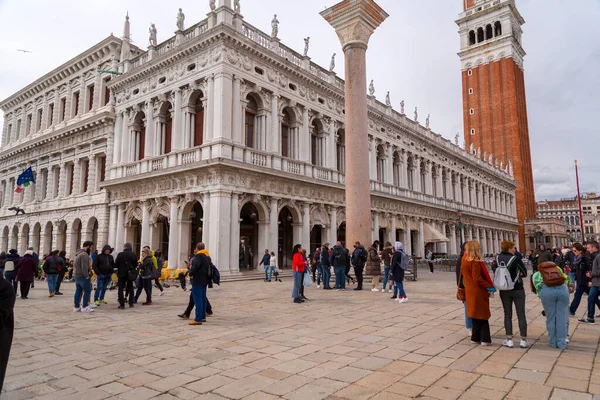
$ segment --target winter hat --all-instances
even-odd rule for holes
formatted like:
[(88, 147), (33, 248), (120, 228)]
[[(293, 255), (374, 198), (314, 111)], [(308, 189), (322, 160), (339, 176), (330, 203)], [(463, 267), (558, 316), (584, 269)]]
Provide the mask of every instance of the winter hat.
[(27, 250), (25, 253), (25, 255), (31, 255), (31, 256), (33, 255), (33, 251), (31, 250)]
[(124, 244), (124, 250), (132, 250), (132, 244), (128, 242)]
[(395, 242), (394, 247), (396, 251), (403, 251), (404, 249), (403, 247), (403, 243), (401, 242)]

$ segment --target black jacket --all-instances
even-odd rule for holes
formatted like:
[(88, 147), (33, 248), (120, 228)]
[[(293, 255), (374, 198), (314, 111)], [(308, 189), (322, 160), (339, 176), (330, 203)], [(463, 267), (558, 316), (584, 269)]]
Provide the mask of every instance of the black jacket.
[(208, 270), (210, 266), (209, 258), (203, 254), (197, 254), (192, 260), (191, 267), (189, 271), (189, 275), (193, 286), (207, 286), (209, 282), (208, 275)]
[(105, 246), (102, 251), (102, 252), (97, 255), (94, 260), (92, 267), (96, 275), (112, 275), (114, 271), (115, 263), (112, 255), (103, 253), (106, 250), (111, 250), (110, 246)]
[[(523, 263), (521, 259), (515, 255), (515, 259), (510, 266), (509, 263), (513, 256), (511, 253), (503, 252), (497, 256), (497, 260), (500, 262), (504, 262), (508, 268), (511, 278), (513, 281), (517, 278), (517, 274), (521, 273), (523, 278), (527, 276), (527, 270)], [(514, 290), (524, 290), (523, 282), (522, 278), (519, 278), (514, 285)], [(497, 263), (496, 258), (492, 265), (492, 269), (494, 274), (498, 266)]]
[(143, 259), (142, 264), (140, 268), (140, 276), (144, 279), (151, 279), (153, 274), (154, 266), (153, 260), (151, 255), (148, 255)]
[(125, 250), (117, 255), (114, 265), (115, 268), (117, 268), (117, 274), (118, 278), (128, 279), (128, 270), (134, 270), (137, 268), (138, 260), (136, 255), (133, 251), (129, 250)]
[[(575, 274), (575, 279), (578, 285), (583, 286), (587, 288), (590, 280), (586, 275), (587, 272), (591, 272), (592, 268), (593, 259), (591, 254), (586, 252), (586, 254), (582, 256), (581, 260), (577, 263), (578, 265), (572, 265), (571, 267)], [(576, 264), (575, 261), (572, 264)]]
[(58, 274), (64, 267), (64, 263), (62, 259), (60, 257), (52, 255), (49, 255), (44, 262), (43, 267), (44, 272), (51, 275), (54, 274)]
[(330, 258), (330, 262), (333, 267), (343, 267), (345, 268), (347, 264), (347, 254), (346, 249), (341, 246), (337, 246), (337, 245), (333, 247), (332, 252)]
[[(363, 245), (360, 245), (353, 251), (352, 256), (352, 264), (356, 267), (360, 267), (358, 268), (364, 267), (365, 264), (368, 257), (368, 253), (364, 247)], [(361, 256), (362, 254), (362, 257), (358, 257)]]
[(391, 265), (391, 270), (390, 270), (394, 281), (396, 282), (400, 282), (404, 281), (405, 271), (400, 266), (403, 253), (402, 251), (395, 251), (392, 258)]
[(329, 248), (328, 248), (325, 246), (323, 246), (321, 251), (320, 256), (321, 265), (324, 266), (331, 266), (331, 264), (329, 256)]

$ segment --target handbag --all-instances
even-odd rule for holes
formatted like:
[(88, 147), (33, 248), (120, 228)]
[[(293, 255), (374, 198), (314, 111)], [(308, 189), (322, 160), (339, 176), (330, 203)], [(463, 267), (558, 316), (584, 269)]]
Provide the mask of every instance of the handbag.
[(304, 275), (304, 279), (303, 284), (305, 287), (310, 286), (313, 284), (312, 278), (309, 273), (305, 273)]
[(459, 280), (459, 285), (457, 288), (457, 294), (456, 296), (459, 301), (466, 302), (466, 291), (464, 285), (464, 279), (462, 273), (463, 272), (461, 272)]

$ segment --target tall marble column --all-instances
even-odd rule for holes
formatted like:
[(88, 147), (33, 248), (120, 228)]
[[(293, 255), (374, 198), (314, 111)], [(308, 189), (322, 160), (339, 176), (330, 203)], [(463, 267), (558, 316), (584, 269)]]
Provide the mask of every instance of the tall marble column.
[(125, 240), (125, 231), (124, 227), (125, 211), (125, 205), (118, 203), (114, 206), (116, 207), (116, 211), (117, 217), (116, 215), (115, 242), (116, 240), (115, 248), (117, 253), (122, 251)]
[(116, 231), (117, 225), (117, 205), (110, 205), (109, 218), (108, 244), (113, 248), (117, 249), (116, 235), (117, 229)]
[(145, 246), (150, 245), (150, 212), (149, 205), (150, 207), (149, 201), (142, 201), (142, 208), (141, 241), (141, 247)]
[(371, 243), (372, 243), (376, 240), (379, 240), (379, 214), (377, 213), (373, 213), (372, 224), (372, 230), (371, 241), (366, 243), (365, 245)]
[(384, 183), (387, 184), (392, 185), (393, 183), (393, 168), (394, 148), (388, 142), (385, 147), (386, 149), (386, 157), (385, 166)]
[(457, 247), (457, 243), (456, 226), (451, 224), (450, 226), (449, 224), (450, 238), (450, 246), (449, 253), (453, 255), (459, 254), (460, 252), (458, 248)]
[(406, 218), (406, 222), (405, 239), (404, 247), (406, 252), (409, 256), (412, 255), (412, 219), (410, 218)]
[[(271, 198), (270, 205), (270, 209), (269, 222), (270, 220), (269, 229), (269, 237), (268, 248), (270, 251), (277, 252), (278, 236), (278, 198)], [(232, 242), (235, 246), (239, 237), (236, 241)], [(232, 220), (232, 224), (236, 222)], [(238, 218), (237, 216), (234, 218)]]
[(145, 109), (145, 121), (143, 122), (145, 125), (145, 139), (144, 154), (144, 158), (152, 157), (154, 154), (154, 150), (155, 134), (154, 130), (155, 126), (154, 113), (154, 106), (153, 101), (147, 101)]
[(179, 228), (178, 219), (178, 208), (179, 196), (174, 196), (170, 198), (170, 205), (169, 232), (168, 255), (168, 267), (171, 269), (176, 269), (182, 261), (178, 259), (179, 252), (178, 239)]
[[(331, 245), (337, 242), (337, 230), (338, 226), (337, 215), (337, 207), (335, 207), (331, 206), (329, 210), (330, 214), (330, 221), (329, 238), (326, 240), (329, 241)], [(346, 247), (350, 248), (350, 244), (347, 240), (346, 243)]]
[[(239, 274), (239, 263), (240, 243), (239, 200), (240, 193), (233, 192), (231, 196), (231, 211), (230, 216), (231, 220), (230, 237), (230, 256), (229, 258), (230, 262), (229, 266), (231, 274)], [(275, 241), (275, 246), (270, 250), (277, 253), (277, 244)], [(276, 232), (275, 237), (277, 241), (278, 235)], [(271, 202), (271, 207), (274, 205)]]
[[(230, 252), (231, 242), (232, 212), (232, 192), (223, 190), (212, 190), (210, 196), (210, 215), (204, 214), (206, 217), (211, 218), (210, 228), (208, 233), (209, 237), (209, 241), (208, 250), (215, 264), (226, 274), (230, 273), (230, 267), (233, 262), (239, 261), (238, 259), (234, 260), (230, 260), (231, 250)], [(264, 249), (265, 243), (258, 248)]]
[(299, 155), (300, 161), (308, 163), (312, 162), (310, 150), (311, 144), (310, 136), (309, 117), (309, 110), (307, 106), (304, 106), (302, 114), (302, 127), (300, 132), (299, 145)]
[(369, 136), (369, 165), (369, 176), (370, 180), (375, 181), (377, 180), (377, 168), (378, 170), (377, 161), (377, 140), (373, 136)]
[(126, 163), (130, 162), (130, 147), (131, 135), (129, 127), (130, 123), (130, 119), (133, 111), (127, 109), (124, 113), (122, 125), (121, 138), (121, 155), (120, 160), (122, 163)]
[(425, 255), (424, 250), (425, 252), (425, 248), (424, 227), (424, 222), (421, 218), (421, 220), (419, 220), (419, 248), (416, 252), (417, 256), (424, 257)]
[(310, 226), (311, 228), (310, 221), (310, 203), (304, 203), (302, 209), (302, 236), (301, 243), (303, 247), (307, 249), (307, 253), (311, 252), (310, 251)]
[[(281, 146), (280, 141), (281, 135), (280, 131), (279, 106), (279, 96), (275, 92), (271, 96), (271, 131), (269, 136), (271, 144), (271, 148), (266, 150), (279, 155), (281, 154)], [(238, 101), (237, 106), (241, 111), (241, 105), (239, 102), (239, 94), (238, 97)], [(237, 92), (239, 93), (239, 87)], [(234, 96), (235, 94), (235, 88), (234, 90)]]
[[(234, 144), (242, 144), (244, 125), (244, 118), (242, 114), (241, 91), (241, 82), (239, 77), (235, 76), (233, 78), (233, 97), (232, 104), (233, 108), (232, 113), (233, 117), (232, 124), (232, 140)], [(272, 100), (272, 112), (278, 108), (277, 101), (278, 97), (273, 93)], [(278, 118), (274, 118), (274, 124), (278, 122)], [(273, 135), (275, 135), (276, 130), (272, 128)]]

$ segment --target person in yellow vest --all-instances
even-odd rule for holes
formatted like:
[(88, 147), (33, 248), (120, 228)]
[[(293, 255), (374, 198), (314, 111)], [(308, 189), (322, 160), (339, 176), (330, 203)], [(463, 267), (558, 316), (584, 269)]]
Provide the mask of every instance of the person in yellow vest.
[[(137, 304), (138, 299), (140, 296), (143, 290), (143, 285), (144, 283), (141, 277), (142, 276), (138, 276), (137, 281), (136, 283), (137, 287), (134, 299), (134, 304)], [(148, 251), (151, 256), (153, 265), (155, 270), (158, 270), (158, 263), (153, 250), (151, 250), (149, 246), (144, 246), (142, 250), (148, 250)], [(143, 261), (143, 258), (140, 258), (140, 260), (138, 260), (138, 265), (141, 265)], [(161, 294), (162, 296), (162, 292), (161, 290)]]

